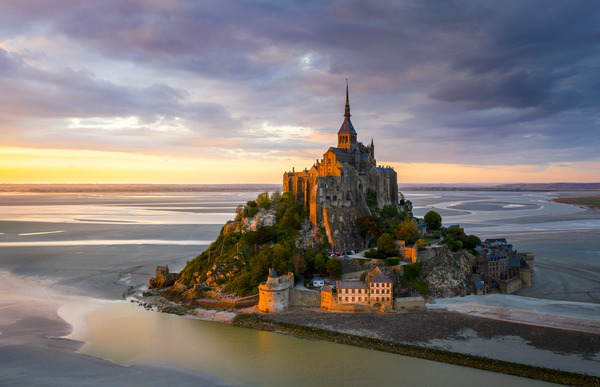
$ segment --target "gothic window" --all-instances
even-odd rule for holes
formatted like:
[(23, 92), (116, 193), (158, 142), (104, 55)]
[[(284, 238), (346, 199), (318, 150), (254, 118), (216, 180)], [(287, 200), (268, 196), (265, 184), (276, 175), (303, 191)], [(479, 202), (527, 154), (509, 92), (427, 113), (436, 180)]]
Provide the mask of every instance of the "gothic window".
[(333, 197), (333, 201), (337, 201), (337, 196), (334, 195)]

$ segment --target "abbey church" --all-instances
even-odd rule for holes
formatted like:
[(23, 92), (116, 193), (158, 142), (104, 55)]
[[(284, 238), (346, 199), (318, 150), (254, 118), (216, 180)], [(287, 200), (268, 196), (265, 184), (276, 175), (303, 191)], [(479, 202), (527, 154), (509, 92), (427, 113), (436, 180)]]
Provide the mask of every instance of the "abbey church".
[(363, 216), (370, 215), (367, 199), (368, 192), (375, 193), (377, 207), (382, 208), (387, 205), (398, 205), (397, 173), (390, 167), (377, 166), (375, 155), (375, 147), (372, 139), (370, 145), (366, 146), (357, 140), (357, 133), (350, 119), (350, 108), (347, 84), (344, 120), (338, 132), (338, 147), (330, 147), (321, 160), (317, 160), (311, 168), (298, 172), (294, 171), (284, 173), (283, 182), (284, 192), (291, 191), (294, 195), (297, 203), (305, 205), (310, 210), (310, 222), (317, 227), (323, 226), (334, 250), (343, 251), (363, 248), (362, 239), (358, 231), (357, 220)]

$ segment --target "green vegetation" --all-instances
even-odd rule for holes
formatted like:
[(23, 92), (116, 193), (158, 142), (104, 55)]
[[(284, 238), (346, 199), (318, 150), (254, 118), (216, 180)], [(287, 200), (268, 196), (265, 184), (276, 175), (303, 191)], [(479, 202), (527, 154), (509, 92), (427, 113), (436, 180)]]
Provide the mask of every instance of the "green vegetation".
[[(406, 215), (400, 211), (398, 207), (393, 205), (387, 205), (380, 209), (376, 207), (376, 199), (369, 207), (372, 214), (358, 219), (358, 224), (361, 235), (365, 240), (368, 246), (383, 234), (387, 233), (393, 235), (401, 223), (407, 219)], [(369, 193), (367, 193), (367, 197), (369, 197)]]
[(337, 278), (342, 274), (342, 264), (340, 260), (336, 259), (329, 259), (326, 265), (326, 269), (330, 277)]
[(324, 272), (327, 264), (326, 244), (321, 244), (317, 250), (299, 251), (294, 244), (302, 223), (308, 216), (304, 206), (296, 204), (292, 194), (276, 192), (269, 196), (268, 191), (258, 195), (256, 200), (248, 201), (243, 209), (238, 208), (236, 219), (241, 220), (245, 218), (255, 216), (261, 209), (274, 210), (277, 218), (275, 225), (260, 227), (256, 230), (242, 233), (238, 230), (230, 230), (227, 234), (224, 227), (216, 240), (201, 254), (190, 261), (182, 271), (178, 282), (188, 286), (206, 281), (209, 275), (222, 274), (216, 281), (216, 285), (224, 285), (223, 291), (241, 296), (247, 296), (258, 292), (257, 286), (267, 278), (269, 268), (273, 267), (280, 274), (286, 273), (290, 270), (294, 270), (296, 274)]
[(394, 237), (388, 233), (384, 233), (378, 238), (377, 243), (377, 248), (379, 252), (384, 253), (386, 257), (393, 256), (397, 255), (396, 243)]
[(374, 248), (372, 248), (369, 250), (364, 252), (364, 256), (367, 258), (376, 259), (386, 259), (387, 257), (387, 255), (383, 252), (379, 251)]
[(442, 218), (440, 214), (434, 211), (429, 211), (424, 217), (424, 221), (426, 225), (428, 232), (429, 230), (431, 231), (440, 230), (442, 223)]
[(575, 205), (589, 206), (591, 207), (600, 208), (600, 196), (595, 196), (591, 197), (579, 197), (571, 198), (563, 197), (551, 200), (560, 203)]
[(445, 231), (446, 236), (443, 241), (451, 251), (455, 252), (463, 248), (471, 250), (482, 244), (480, 238), (475, 235), (466, 235), (462, 229), (458, 227), (452, 227)]
[(377, 206), (377, 192), (368, 187), (367, 191), (365, 201), (366, 199), (367, 204), (370, 209), (375, 209)]
[(404, 219), (404, 221), (398, 225), (394, 233), (394, 237), (399, 240), (404, 240), (407, 246), (412, 245), (419, 239), (420, 235), (417, 227), (413, 221), (409, 219)]
[(415, 290), (424, 295), (429, 294), (428, 284), (422, 280), (423, 272), (423, 268), (417, 263), (411, 263), (413, 264), (402, 265), (403, 273), (401, 280), (401, 285), (405, 287), (409, 287)]

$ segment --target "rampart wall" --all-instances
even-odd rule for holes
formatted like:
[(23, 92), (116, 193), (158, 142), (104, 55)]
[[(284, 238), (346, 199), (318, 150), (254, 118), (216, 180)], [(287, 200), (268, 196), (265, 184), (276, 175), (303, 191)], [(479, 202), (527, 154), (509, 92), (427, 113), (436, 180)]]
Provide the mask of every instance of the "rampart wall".
[(424, 298), (420, 297), (405, 297), (401, 298), (394, 298), (394, 310), (408, 310), (425, 309), (425, 302)]
[(292, 307), (320, 307), (321, 301), (320, 291), (303, 290), (299, 289), (290, 289), (290, 301), (289, 305)]

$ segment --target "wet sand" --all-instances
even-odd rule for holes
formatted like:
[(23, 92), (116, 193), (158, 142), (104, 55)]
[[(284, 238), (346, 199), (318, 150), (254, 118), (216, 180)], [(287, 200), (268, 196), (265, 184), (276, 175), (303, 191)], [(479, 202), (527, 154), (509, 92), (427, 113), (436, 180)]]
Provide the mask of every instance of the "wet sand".
[(467, 314), (444, 310), (426, 310), (384, 314), (380, 313), (367, 314), (332, 313), (316, 309), (303, 309), (265, 316), (270, 320), (311, 327), (399, 343), (488, 357), (506, 361), (592, 375), (600, 377), (600, 334), (472, 316)]
[[(0, 272), (0, 385), (13, 386), (79, 386), (134, 385), (163, 386), (170, 383), (185, 386), (221, 386), (225, 384), (212, 377), (180, 367), (155, 364), (133, 364), (129, 366), (123, 366), (98, 357), (87, 356), (77, 353), (85, 342), (65, 337), (74, 333), (74, 328), (78, 335), (86, 334), (88, 327), (85, 321), (89, 315), (111, 304), (111, 302), (61, 294), (50, 289), (48, 285), (49, 281), (9, 275), (5, 272)], [(71, 324), (64, 320), (65, 314), (72, 318)]]

